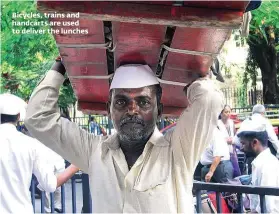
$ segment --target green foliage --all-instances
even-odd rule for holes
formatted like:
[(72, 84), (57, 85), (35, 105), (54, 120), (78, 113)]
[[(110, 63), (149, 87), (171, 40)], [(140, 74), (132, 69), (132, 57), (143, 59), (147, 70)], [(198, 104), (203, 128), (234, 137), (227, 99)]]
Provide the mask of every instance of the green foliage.
[[(244, 87), (247, 87), (248, 82), (252, 79), (252, 85), (255, 89), (256, 85), (257, 70), (261, 69), (263, 88), (265, 89), (264, 93), (265, 97), (264, 101), (275, 103), (279, 101), (276, 96), (269, 98), (272, 94), (277, 94), (279, 89), (277, 81), (272, 81), (279, 78), (279, 70), (278, 61), (273, 59), (279, 59), (278, 55), (279, 53), (279, 1), (269, 1), (267, 0), (262, 2), (262, 5), (257, 9), (252, 12), (252, 19), (250, 23), (250, 31), (247, 40), (249, 47), (249, 53), (247, 58), (246, 71), (244, 75), (243, 81)], [(268, 82), (268, 79), (273, 80)]]
[(247, 98), (247, 88), (243, 87), (244, 88), (240, 88), (238, 89), (237, 98), (237, 106), (240, 107), (247, 107), (248, 103)]
[(248, 56), (247, 58), (245, 71), (243, 78), (244, 88), (247, 88), (248, 86), (249, 81), (251, 80), (252, 86), (254, 88), (256, 87), (256, 83), (258, 72), (257, 74), (257, 69), (259, 68), (256, 61), (253, 57), (251, 52), (249, 48), (248, 52)]
[[(47, 70), (49, 70), (54, 60), (59, 54), (55, 41), (52, 35), (47, 33), (43, 34), (13, 34), (13, 29), (23, 29), (23, 27), (18, 27), (12, 26), (12, 20), (19, 21), (23, 21), (23, 18), (15, 20), (12, 16), (13, 13), (38, 13), (36, 6), (36, 2), (32, 1), (3, 1), (1, 7), (2, 18), (1, 27), (1, 63), (2, 61), (1, 70), (1, 81), (0, 85), (1, 93), (7, 91), (17, 95), (27, 100), (40, 79), (42, 79)], [(60, 92), (59, 103), (60, 107), (64, 108), (75, 103), (76, 99), (71, 86), (62, 87)], [(49, 29), (45, 26), (32, 26), (35, 30), (42, 29)], [(47, 21), (45, 18), (32, 18), (32, 21)], [(25, 29), (29, 29), (31, 27), (24, 27)]]

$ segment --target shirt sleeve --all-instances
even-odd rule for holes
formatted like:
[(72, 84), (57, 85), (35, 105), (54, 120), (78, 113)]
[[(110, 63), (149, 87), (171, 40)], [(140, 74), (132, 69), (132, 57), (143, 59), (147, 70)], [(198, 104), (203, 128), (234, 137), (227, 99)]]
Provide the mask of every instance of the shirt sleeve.
[[(267, 187), (277, 187), (278, 185), (278, 176), (274, 175), (274, 168), (270, 167), (268, 167), (261, 169), (263, 170), (260, 177), (260, 185), (258, 186)], [(267, 213), (278, 213), (279, 211), (279, 201), (278, 196), (270, 196), (266, 195), (265, 197), (266, 203), (266, 209)], [(258, 206), (257, 211), (259, 211), (260, 210), (259, 203)]]
[(43, 150), (38, 144), (40, 143), (34, 143), (34, 148), (33, 146), (34, 152), (33, 172), (33, 173), (36, 177), (39, 183), (39, 188), (47, 192), (53, 192), (56, 190), (57, 184), (57, 178), (54, 173), (54, 166), (48, 163), (46, 155), (45, 155)]
[(193, 173), (198, 162), (204, 150), (208, 144), (212, 139), (214, 130), (217, 126), (218, 117), (223, 107), (223, 96), (221, 92), (215, 87), (213, 82), (207, 78), (200, 78), (191, 84), (187, 92), (187, 97), (189, 104), (180, 117), (175, 129), (171, 137), (171, 144), (173, 149), (175, 164), (181, 166), (186, 166), (190, 173)]
[(60, 112), (58, 106), (59, 89), (65, 79), (60, 73), (50, 70), (34, 91), (28, 104), (25, 123), (32, 136), (36, 138), (41, 142), (61, 156), (65, 159), (77, 166), (85, 172), (88, 172), (89, 160), (90, 156), (95, 150), (102, 137), (92, 135), (78, 127), (78, 125), (64, 118), (60, 117)]

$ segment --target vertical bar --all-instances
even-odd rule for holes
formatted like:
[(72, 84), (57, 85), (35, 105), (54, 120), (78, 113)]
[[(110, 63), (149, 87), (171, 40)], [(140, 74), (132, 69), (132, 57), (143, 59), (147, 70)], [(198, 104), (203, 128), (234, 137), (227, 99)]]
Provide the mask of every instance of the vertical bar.
[(44, 206), (45, 208), (45, 191), (43, 191), (41, 195), (41, 213), (45, 213)]
[(73, 176), (71, 180), (72, 192), (72, 212), (75, 213), (76, 213), (76, 185), (75, 176)]
[(31, 186), (31, 197), (33, 208), (34, 214), (35, 212), (35, 182), (33, 177), (32, 175)]
[(217, 213), (222, 213), (222, 204), (221, 193), (220, 192), (216, 192), (216, 196), (217, 208)]
[[(50, 202), (51, 208), (51, 213), (54, 213), (54, 193), (50, 193)], [(49, 193), (47, 193), (45, 194), (49, 194)]]
[(89, 188), (89, 213), (92, 213), (92, 200), (90, 190)]
[(109, 135), (111, 135), (112, 123), (113, 122), (109, 119), (108, 118), (108, 123)]
[(202, 206), (201, 201), (201, 190), (197, 190), (196, 193), (196, 201), (197, 213), (201, 213), (202, 209), (201, 211), (201, 204)]
[(238, 202), (239, 210), (236, 211), (239, 213), (244, 213), (244, 208), (243, 210), (244, 206), (243, 208), (244, 204), (243, 206), (243, 200), (242, 193), (237, 193), (237, 198)]
[(266, 213), (266, 208), (265, 195), (260, 195), (260, 203), (261, 213)]
[(82, 176), (82, 183), (83, 199), (83, 213), (91, 213), (92, 209), (91, 200), (92, 202), (89, 188), (89, 179), (88, 175), (83, 173)]
[(63, 184), (61, 187), (61, 197), (62, 209), (62, 213), (65, 213), (65, 187)]

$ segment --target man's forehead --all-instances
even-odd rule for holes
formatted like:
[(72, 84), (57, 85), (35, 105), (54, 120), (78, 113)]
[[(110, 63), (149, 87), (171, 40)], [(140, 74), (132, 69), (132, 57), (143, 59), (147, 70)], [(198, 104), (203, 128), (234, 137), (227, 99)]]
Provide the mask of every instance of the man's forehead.
[(117, 89), (113, 89), (113, 94), (114, 96), (119, 95), (126, 95), (143, 96), (152, 96), (150, 95), (155, 94), (154, 86), (145, 86), (147, 87), (137, 88), (129, 88)]

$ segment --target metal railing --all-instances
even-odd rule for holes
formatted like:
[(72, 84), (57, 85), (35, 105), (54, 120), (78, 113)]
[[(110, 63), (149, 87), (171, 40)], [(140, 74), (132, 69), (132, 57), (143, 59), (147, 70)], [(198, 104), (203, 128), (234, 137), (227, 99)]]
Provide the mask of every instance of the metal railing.
[[(72, 211), (67, 210), (67, 213), (80, 213), (81, 211), (84, 213), (92, 213), (92, 203), (90, 191), (89, 186), (89, 182), (88, 175), (84, 173), (83, 173), (79, 176), (73, 176), (71, 179), (71, 192), (72, 198), (71, 203)], [(77, 211), (77, 201), (79, 198), (78, 199), (76, 193), (77, 191), (76, 186), (77, 180), (80, 180), (81, 178), (82, 184), (82, 210)], [(66, 201), (65, 184), (58, 188), (61, 188), (61, 211), (62, 213), (66, 213)], [(31, 199), (33, 207), (34, 213), (36, 213), (35, 192), (35, 179), (33, 178), (31, 182), (31, 189), (30, 187), (31, 195)], [(45, 200), (46, 200), (44, 191), (41, 192), (40, 207), (40, 211), (41, 213), (45, 213)], [(54, 213), (55, 209), (54, 204), (54, 193), (50, 193), (50, 207), (51, 213)]]
[(279, 196), (279, 188), (267, 187), (248, 186), (246, 185), (236, 185), (213, 183), (198, 182), (194, 182), (193, 187), (193, 188), (196, 193), (196, 209), (199, 214), (202, 210), (201, 197), (202, 190), (212, 191), (216, 192), (217, 212), (222, 214), (221, 196), (222, 198), (221, 193), (227, 192), (230, 193), (238, 193), (237, 195), (237, 199), (239, 203), (240, 213), (244, 213), (243, 204), (243, 200), (242, 195), (243, 193), (250, 194), (254, 194), (259, 195), (260, 199), (260, 203), (261, 213), (266, 213), (266, 208), (265, 197), (266, 195)]

